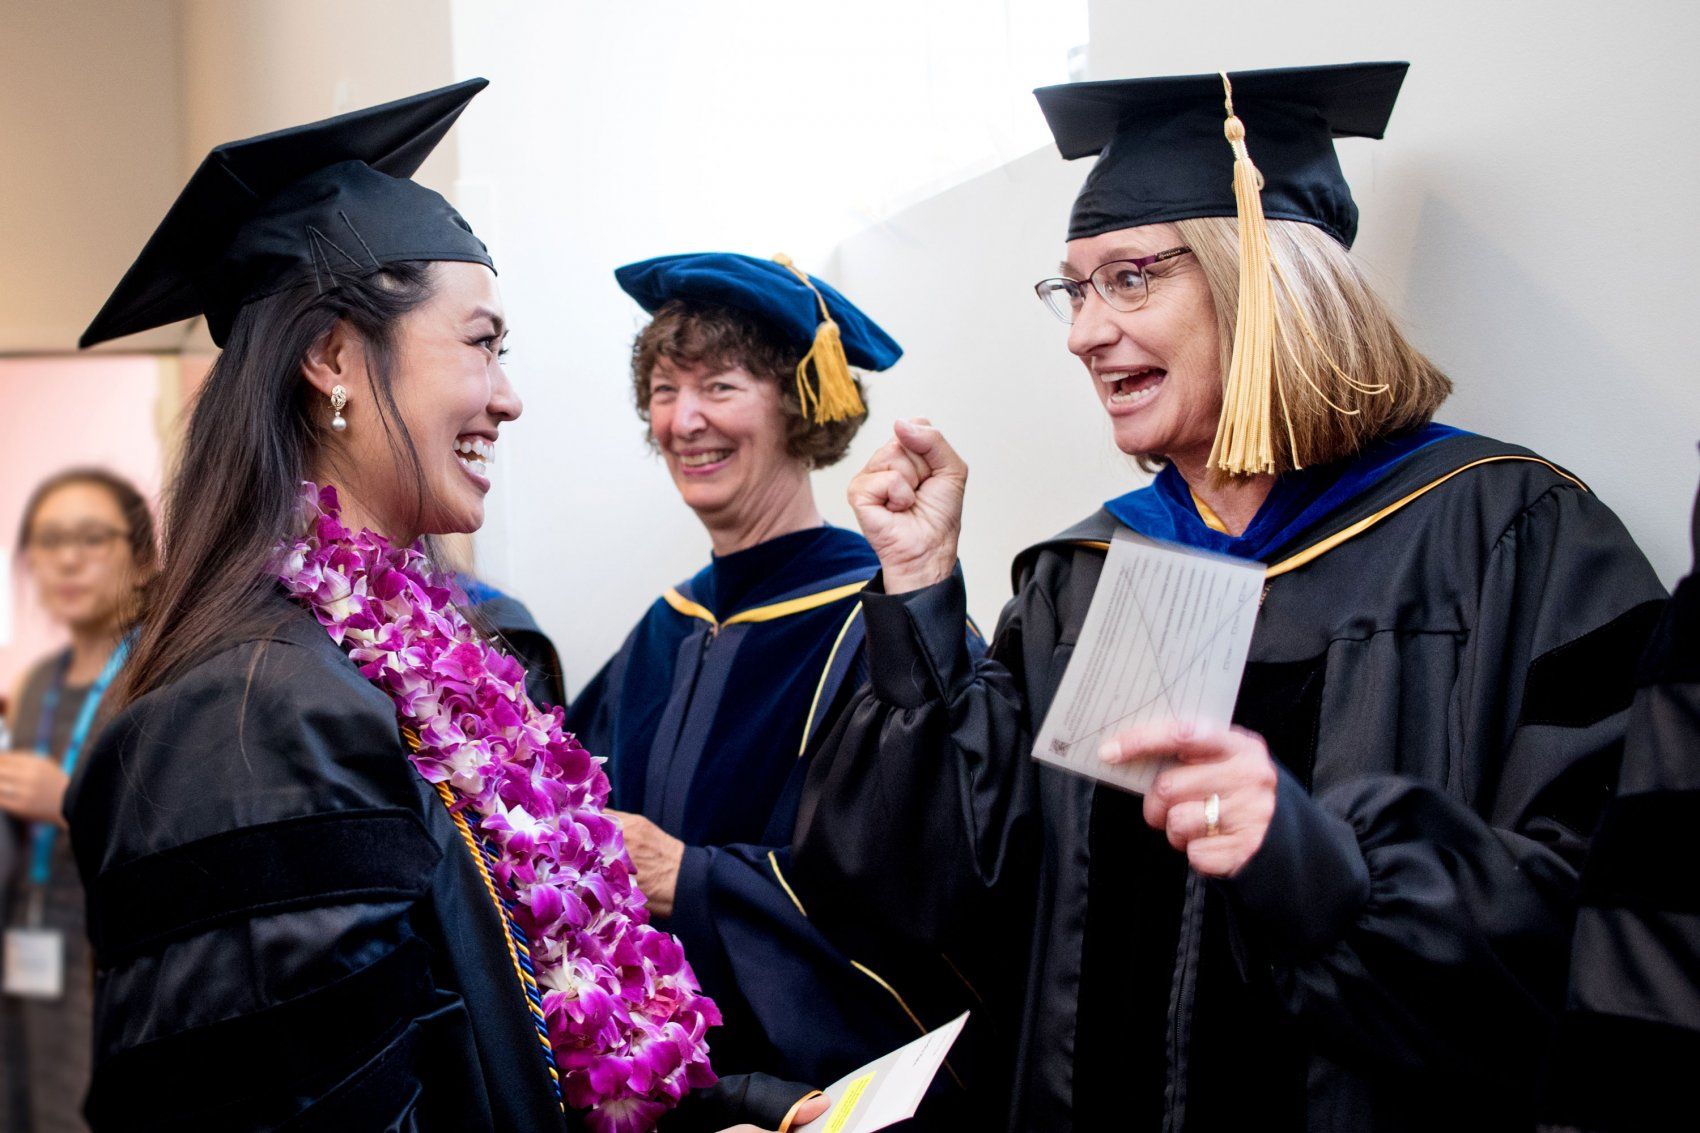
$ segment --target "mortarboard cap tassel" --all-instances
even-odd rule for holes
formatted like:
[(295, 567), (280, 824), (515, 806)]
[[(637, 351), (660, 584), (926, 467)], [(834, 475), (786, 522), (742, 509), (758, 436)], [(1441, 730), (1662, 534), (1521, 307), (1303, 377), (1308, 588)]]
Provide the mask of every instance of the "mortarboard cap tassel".
[(1238, 303), (1231, 360), (1225, 382), (1223, 406), (1209, 464), (1229, 474), (1247, 475), (1275, 472), (1271, 406), (1277, 387), (1275, 378), (1276, 342), (1273, 254), (1260, 195), (1264, 183), (1246, 148), (1244, 123), (1234, 114), (1231, 84), (1225, 71), (1222, 76), (1226, 114), (1224, 133), (1234, 153), (1233, 178), (1240, 252)]
[[(1335, 404), (1306, 369), (1292, 345), (1289, 316), (1331, 370), (1353, 388), (1371, 395), (1387, 394), (1390, 386), (1360, 382), (1344, 372), (1324, 346), (1276, 260), (1261, 199), (1264, 180), (1247, 151), (1245, 125), (1234, 111), (1231, 80), (1222, 72), (1225, 111), (1224, 134), (1233, 152), (1233, 181), (1240, 252), (1238, 300), (1232, 354), (1224, 386), (1223, 406), (1208, 465), (1233, 476), (1276, 472), (1273, 419), (1277, 401), (1287, 436), (1289, 463), (1295, 470), (1305, 464), (1292, 424), (1284, 384), (1295, 374), (1336, 411), (1352, 416), (1359, 411)], [(1281, 287), (1286, 303), (1277, 302), (1276, 285)]]

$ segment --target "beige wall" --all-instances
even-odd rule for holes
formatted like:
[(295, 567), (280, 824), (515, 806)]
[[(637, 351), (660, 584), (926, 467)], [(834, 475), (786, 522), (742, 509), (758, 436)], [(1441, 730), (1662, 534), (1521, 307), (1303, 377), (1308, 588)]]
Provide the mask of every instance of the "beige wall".
[[(189, 175), (215, 144), (392, 99), (454, 81), (449, 0), (9, 0), (0, 0), (0, 249), (0, 354), (68, 351), (165, 212)], [(105, 349), (115, 351), (205, 349), (205, 334), (176, 327), (141, 335)], [(456, 160), (454, 135), (425, 166), (420, 179), (440, 189), (452, 190)]]
[[(219, 143), (360, 108), (451, 83), (461, 77), (453, 73), (449, 0), (181, 0), (185, 128), (185, 156), (180, 173), (186, 178), (210, 148)], [(420, 179), (441, 189), (453, 177), (455, 133), (427, 163)]]
[[(184, 151), (179, 177), (186, 180), (214, 145), (335, 115), (449, 84), (460, 77), (453, 72), (449, 0), (180, 0)], [(452, 196), (456, 165), (457, 132), (452, 132), (417, 175), (420, 181)], [(184, 346), (202, 351), (213, 349), (202, 324), (196, 323)]]
[(69, 350), (176, 193), (181, 169), (182, 125), (176, 0), (0, 0), (0, 353)]

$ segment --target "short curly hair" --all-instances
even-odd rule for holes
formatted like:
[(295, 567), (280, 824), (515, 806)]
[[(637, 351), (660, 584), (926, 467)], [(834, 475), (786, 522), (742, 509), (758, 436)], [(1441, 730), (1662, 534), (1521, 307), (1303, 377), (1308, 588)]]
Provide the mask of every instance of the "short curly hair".
[[(653, 367), (664, 358), (677, 367), (688, 368), (705, 365), (722, 372), (740, 366), (757, 378), (777, 385), (787, 420), (786, 450), (812, 469), (829, 467), (843, 458), (867, 415), (817, 425), (804, 413), (796, 387), (795, 370), (803, 355), (763, 321), (732, 307), (673, 299), (664, 304), (635, 339), (632, 350), (632, 376), (634, 400), (640, 418), (649, 425)], [(866, 401), (860, 378), (855, 379), (858, 394)], [(650, 445), (656, 444), (652, 430), (646, 430)]]

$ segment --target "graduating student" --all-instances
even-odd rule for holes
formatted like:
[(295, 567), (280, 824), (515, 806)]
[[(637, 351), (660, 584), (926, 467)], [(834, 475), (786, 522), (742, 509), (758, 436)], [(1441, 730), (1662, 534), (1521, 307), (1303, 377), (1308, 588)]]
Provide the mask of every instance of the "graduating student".
[(1691, 526), (1696, 568), (1678, 585), (1635, 672), (1636, 690), (1626, 733), (1618, 791), (1595, 838), (1583, 874), (1568, 1003), (1552, 1071), (1547, 1116), (1565, 1126), (1599, 1131), (1640, 1130), (1666, 1125), (1690, 1104), (1692, 1069), (1700, 1052), (1700, 908), (1694, 880), (1693, 820), (1700, 805), (1700, 502), (1697, 498)]
[(878, 946), (847, 953), (819, 931), (788, 882), (792, 824), (804, 774), (835, 709), (866, 676), (858, 593), (879, 565), (862, 534), (825, 524), (814, 502), (810, 472), (840, 461), (866, 416), (853, 366), (878, 372), (895, 364), (902, 350), (883, 330), (829, 285), (784, 263), (725, 253), (665, 256), (617, 269), (618, 283), (654, 317), (634, 341), (632, 379), (639, 415), (682, 498), (705, 526), (713, 551), (709, 565), (659, 598), (570, 708), (566, 725), (587, 747), (609, 758), (614, 797), (650, 906), (682, 941), (727, 1021), (715, 1039), (720, 1069), (769, 1069), (801, 1080), (828, 1082), (962, 1011), (969, 993), (936, 952), (887, 958)]
[[(1407, 66), (1391, 63), (1071, 84), (1037, 92), (1065, 158), (1100, 154), (1074, 205), (1062, 274), (1037, 290), (1064, 323), (1121, 451), (1163, 465), (1153, 485), (1111, 501), (1015, 560), (1015, 588), (987, 660), (975, 664), (959, 639), (964, 587), (954, 568), (966, 467), (935, 429), (904, 425), (851, 486), (851, 501), (884, 569), (862, 597), (871, 677), (814, 763), (797, 827), (795, 888), (814, 916), (853, 947), (858, 930), (957, 948), (1003, 978), (980, 985), (1019, 1029), (1009, 1129), (1398, 1130), (1531, 1128), (1539, 1063), (1562, 1001), (1579, 863), (1614, 779), (1633, 665), (1664, 592), (1618, 519), (1579, 479), (1526, 449), (1431, 423), (1451, 383), (1402, 336), (1349, 253), (1358, 215), (1332, 148), (1334, 136), (1382, 136)], [(1030, 749), (1068, 664), (1116, 529), (1267, 563), (1267, 582), (1231, 731), (1179, 720), (1107, 738), (1103, 759), (1177, 759), (1143, 799), (1033, 762)]]
[[(408, 179), (485, 82), (472, 82), (213, 150), (82, 340), (87, 345), (200, 314), (223, 349), (197, 401), (168, 503), (165, 564), (119, 690), (120, 712), (86, 761), (66, 804), (97, 963), (93, 1083), (85, 1111), (96, 1130), (647, 1130), (684, 1094), (709, 1083), (704, 1034), (716, 1019), (676, 941), (650, 928), (595, 762), (526, 696), (524, 669), (471, 625), (461, 609), (472, 602), (433, 562), (431, 536), (479, 528), (500, 430), (522, 407), (499, 361), (507, 327), (489, 253), (443, 197)], [(779, 1121), (801, 1094), (760, 1078), (715, 1087), (742, 1105), (699, 1119)]]

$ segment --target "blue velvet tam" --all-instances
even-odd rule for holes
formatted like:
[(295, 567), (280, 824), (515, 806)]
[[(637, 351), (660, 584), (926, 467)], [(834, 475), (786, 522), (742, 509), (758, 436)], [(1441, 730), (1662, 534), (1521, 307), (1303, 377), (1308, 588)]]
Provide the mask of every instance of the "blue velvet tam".
[(652, 315), (671, 299), (715, 304), (747, 312), (772, 326), (796, 345), (800, 355), (811, 351), (822, 323), (821, 304), (839, 329), (844, 355), (851, 365), (866, 371), (882, 371), (897, 363), (903, 349), (878, 325), (831, 286), (811, 275), (807, 286), (794, 269), (781, 262), (732, 253), (710, 252), (663, 256), (619, 267), (614, 273), (621, 288)]

